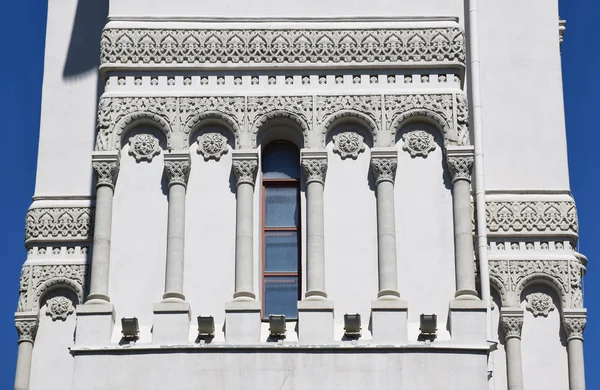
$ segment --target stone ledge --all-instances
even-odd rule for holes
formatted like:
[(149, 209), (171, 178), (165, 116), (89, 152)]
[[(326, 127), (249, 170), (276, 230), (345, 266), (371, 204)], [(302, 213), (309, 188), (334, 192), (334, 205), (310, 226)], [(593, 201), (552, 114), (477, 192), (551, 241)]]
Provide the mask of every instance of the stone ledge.
[(333, 301), (326, 299), (306, 299), (298, 302), (298, 311), (331, 311), (334, 309), (334, 305)]
[(261, 302), (257, 300), (248, 299), (248, 300), (237, 300), (230, 301), (225, 303), (225, 312), (261, 312)]
[(89, 304), (77, 305), (76, 312), (77, 315), (95, 315), (112, 314), (114, 318), (115, 314), (114, 305), (109, 303), (103, 304), (100, 303), (96, 304)]
[(379, 299), (377, 300), (373, 300), (371, 304), (371, 309), (374, 311), (408, 311), (408, 302), (404, 300), (400, 299)]
[(162, 302), (153, 304), (153, 313), (188, 313), (191, 311), (190, 304), (187, 302)]
[(486, 311), (487, 307), (486, 303), (482, 300), (476, 299), (454, 299), (450, 301), (449, 307), (451, 311)]

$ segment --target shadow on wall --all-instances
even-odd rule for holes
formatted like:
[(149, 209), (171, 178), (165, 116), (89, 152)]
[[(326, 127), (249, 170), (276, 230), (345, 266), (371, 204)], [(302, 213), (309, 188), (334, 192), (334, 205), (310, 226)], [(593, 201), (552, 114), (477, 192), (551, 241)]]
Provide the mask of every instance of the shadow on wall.
[(68, 78), (77, 76), (93, 69), (97, 70), (100, 64), (100, 43), (102, 30), (106, 23), (108, 15), (109, 5), (109, 0), (78, 0), (78, 2), (66, 60), (63, 71), (63, 78)]

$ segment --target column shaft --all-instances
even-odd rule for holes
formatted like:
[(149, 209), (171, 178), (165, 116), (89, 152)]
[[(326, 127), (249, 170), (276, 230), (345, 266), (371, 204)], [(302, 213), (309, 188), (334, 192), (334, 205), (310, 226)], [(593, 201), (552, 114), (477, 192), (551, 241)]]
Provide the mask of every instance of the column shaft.
[(453, 185), (454, 236), (456, 269), (456, 286), (457, 292), (456, 296), (463, 295), (474, 295), (475, 287), (475, 281), (473, 241), (471, 217), (470, 184), (468, 180), (456, 180)]
[(29, 388), (30, 376), (33, 342), (28, 340), (19, 341), (16, 369), (14, 388), (16, 390), (28, 390)]
[(236, 212), (236, 240), (235, 263), (235, 291), (234, 298), (243, 297), (255, 298), (253, 282), (254, 269), (253, 260), (253, 200), (254, 186), (246, 182), (242, 182), (237, 187)]
[(396, 239), (395, 213), (394, 198), (394, 184), (389, 181), (382, 181), (377, 184), (377, 225), (378, 237), (378, 263), (379, 291), (378, 296), (389, 295), (398, 295), (397, 274)]
[(184, 264), (185, 228), (185, 206), (186, 186), (180, 183), (174, 183), (169, 188), (168, 224), (167, 229), (167, 252), (165, 282), (165, 290), (164, 299), (171, 298), (185, 299), (183, 292)]
[(323, 215), (324, 211), (323, 198), (324, 187), (322, 182), (313, 181), (307, 184), (306, 194), (307, 202), (307, 286), (306, 297), (313, 296), (321, 296), (326, 297), (325, 288), (324, 240), (324, 219)]
[(97, 188), (96, 197), (96, 205), (93, 246), (90, 288), (90, 295), (89, 299), (93, 299), (92, 296), (96, 296), (99, 298), (108, 296), (108, 288), (110, 261), (113, 198), (114, 192), (112, 187), (103, 185)]
[(507, 371), (508, 390), (524, 390), (523, 381), (522, 369), (521, 346), (521, 340), (517, 337), (506, 338), (505, 344)]
[(569, 386), (569, 390), (585, 390), (585, 378), (584, 363), (583, 340), (578, 338), (571, 338), (568, 342), (567, 346), (568, 358)]

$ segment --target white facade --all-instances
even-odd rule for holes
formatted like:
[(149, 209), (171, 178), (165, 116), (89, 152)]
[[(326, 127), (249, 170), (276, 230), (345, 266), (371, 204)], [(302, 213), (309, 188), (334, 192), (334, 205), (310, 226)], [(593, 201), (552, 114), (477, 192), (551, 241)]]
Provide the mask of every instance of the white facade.
[[(99, 2), (57, 0), (49, 3), (37, 183), (28, 216), (25, 242), (28, 252), (22, 271), (16, 323), (20, 337), (15, 389), (336, 389), (340, 388), (473, 389), (584, 389), (582, 340), (586, 316), (580, 284), (588, 260), (577, 252), (577, 213), (569, 188), (561, 77), (558, 2), (443, 0), (409, 1), (270, 1), (111, 0), (108, 10)], [(298, 318), (286, 321), (286, 338), (273, 337), (264, 307), (264, 203), (263, 150), (280, 139), (292, 143), (300, 150)], [(420, 330), (420, 314), (437, 314), (437, 336), (431, 341)], [(120, 321), (135, 316), (140, 327), (135, 342), (126, 340)], [(198, 333), (197, 316), (213, 316), (215, 329), (210, 338)], [(345, 328), (345, 313), (361, 317), (360, 338)]]

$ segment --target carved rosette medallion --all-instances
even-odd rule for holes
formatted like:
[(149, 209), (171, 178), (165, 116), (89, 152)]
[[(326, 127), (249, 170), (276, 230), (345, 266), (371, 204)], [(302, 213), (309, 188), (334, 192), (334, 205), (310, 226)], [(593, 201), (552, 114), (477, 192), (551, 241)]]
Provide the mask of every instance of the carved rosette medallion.
[(312, 182), (318, 182), (324, 184), (327, 168), (327, 160), (324, 158), (302, 158), (302, 166), (307, 185)]
[(169, 186), (176, 184), (187, 185), (187, 180), (189, 175), (190, 165), (189, 160), (164, 160), (165, 168), (169, 184)]
[(375, 178), (377, 184), (384, 181), (388, 181), (394, 183), (397, 166), (397, 158), (393, 157), (373, 157), (371, 160), (371, 168)]
[(55, 321), (59, 319), (65, 321), (69, 315), (74, 312), (74, 306), (72, 301), (66, 297), (62, 296), (57, 296), (46, 300), (47, 308), (46, 315), (51, 316), (52, 320)]
[(343, 160), (347, 158), (347, 157), (351, 157), (352, 159), (356, 159), (360, 153), (365, 150), (364, 138), (359, 134), (355, 132), (350, 131), (348, 132), (344, 132), (337, 134), (332, 137), (334, 146), (333, 151), (339, 154)]
[(573, 339), (583, 339), (583, 334), (586, 324), (586, 317), (564, 317), (563, 320), (563, 324), (566, 335), (568, 340)]
[(448, 166), (453, 182), (460, 180), (464, 180), (471, 181), (471, 173), (474, 161), (473, 157), (466, 156), (464, 157), (448, 157)]
[(38, 319), (33, 319), (27, 318), (29, 319), (15, 319), (15, 325), (18, 335), (18, 341), (20, 342), (24, 341), (33, 342), (35, 338), (37, 332), (38, 326)]
[(102, 186), (107, 186), (114, 187), (115, 182), (117, 177), (119, 165), (117, 161), (95, 161), (91, 163), (95, 172), (97, 180), (97, 187)]
[(247, 160), (234, 160), (232, 164), (233, 166), (234, 173), (237, 179), (237, 184), (238, 186), (243, 183), (254, 185), (254, 181), (258, 166), (257, 160), (253, 159)]
[(205, 133), (197, 138), (198, 147), (197, 148), (197, 153), (203, 155), (205, 161), (212, 159), (219, 161), (222, 156), (228, 152), (227, 138), (221, 134), (217, 133)]
[(160, 147), (159, 142), (157, 138), (150, 134), (138, 134), (130, 138), (129, 144), (130, 144), (129, 154), (135, 158), (137, 162), (144, 161), (151, 162), (154, 156), (158, 155), (160, 152)]
[(533, 313), (534, 317), (542, 316), (547, 317), (550, 311), (554, 310), (555, 306), (551, 297), (544, 293), (539, 292), (529, 294), (526, 298), (527, 304), (526, 308)]
[(523, 316), (519, 315), (514, 316), (512, 315), (508, 316), (506, 315), (502, 315), (500, 321), (501, 325), (505, 335), (505, 339), (514, 338), (521, 338), (521, 334), (523, 323)]
[(428, 154), (436, 149), (436, 144), (433, 135), (425, 131), (421, 130), (415, 130), (406, 133), (402, 135), (403, 145), (403, 150), (408, 152), (413, 158), (419, 156), (426, 158)]

